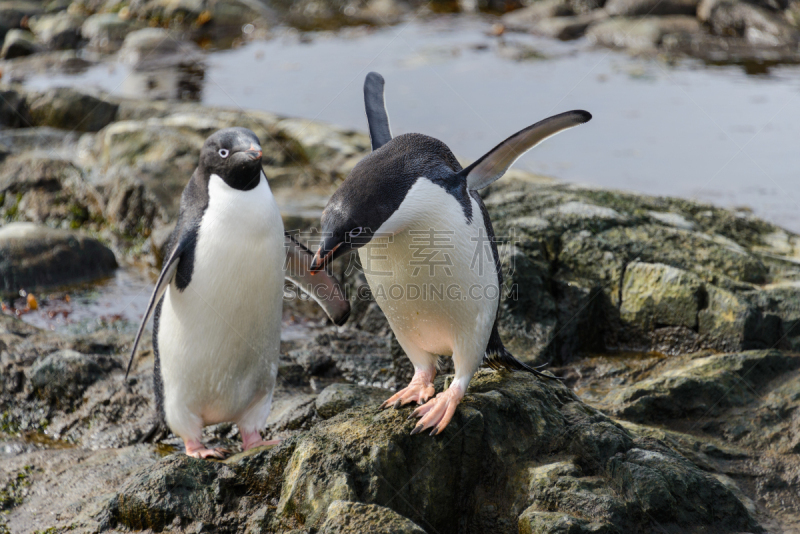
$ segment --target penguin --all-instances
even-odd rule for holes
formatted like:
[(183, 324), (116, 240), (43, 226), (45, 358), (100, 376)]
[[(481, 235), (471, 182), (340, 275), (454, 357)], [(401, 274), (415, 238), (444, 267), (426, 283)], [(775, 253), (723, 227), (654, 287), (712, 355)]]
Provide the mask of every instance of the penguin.
[(215, 132), (203, 144), (198, 165), (181, 196), (180, 211), (164, 263), (132, 347), (126, 378), (148, 319), (153, 314), (154, 379), (158, 417), (184, 442), (186, 454), (199, 458), (222, 458), (230, 451), (220, 448), (207, 448), (201, 441), (203, 425), (235, 421), (241, 434), (243, 450), (278, 442), (261, 440), (261, 433), (270, 411), (278, 367), (284, 279), (288, 279), (317, 301), (337, 326), (345, 322), (351, 309), (339, 283), (326, 273), (310, 273), (311, 252), (284, 232), (281, 215), (262, 169), (262, 150), (256, 134), (246, 128), (229, 128)]
[[(360, 161), (331, 197), (322, 214), (320, 243), (311, 265), (312, 271), (324, 269), (332, 260), (356, 248), (372, 293), (387, 319), (399, 343), (414, 366), (412, 382), (385, 401), (380, 408), (401, 406), (415, 401), (419, 405), (409, 417), (420, 417), (411, 434), (431, 429), (431, 435), (437, 435), (448, 425), (472, 378), (480, 366), (530, 372), (541, 377), (557, 379), (517, 360), (504, 346), (498, 332), (499, 309), (502, 274), (491, 221), (478, 191), (498, 180), (519, 157), (544, 140), (560, 132), (589, 121), (592, 114), (578, 109), (552, 116), (515, 133), (464, 169), (444, 142), (415, 132), (392, 137), (383, 95), (384, 80), (378, 73), (369, 73), (364, 84), (365, 104), (373, 151)], [(438, 356), (452, 356), (456, 375), (449, 388), (434, 397), (434, 381)]]

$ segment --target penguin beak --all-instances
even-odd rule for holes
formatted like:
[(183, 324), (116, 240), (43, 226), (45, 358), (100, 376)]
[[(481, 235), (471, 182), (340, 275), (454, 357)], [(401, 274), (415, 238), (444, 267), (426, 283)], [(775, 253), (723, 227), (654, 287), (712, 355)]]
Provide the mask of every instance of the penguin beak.
[(312, 274), (324, 270), (333, 257), (333, 256), (336, 251), (343, 243), (339, 243), (334, 246), (327, 252), (323, 252), (324, 248), (324, 242), (322, 243), (313, 257), (309, 270), (310, 270)]
[(249, 158), (251, 160), (255, 161), (261, 159), (263, 154), (260, 146), (253, 144), (251, 144), (249, 149), (244, 152)]

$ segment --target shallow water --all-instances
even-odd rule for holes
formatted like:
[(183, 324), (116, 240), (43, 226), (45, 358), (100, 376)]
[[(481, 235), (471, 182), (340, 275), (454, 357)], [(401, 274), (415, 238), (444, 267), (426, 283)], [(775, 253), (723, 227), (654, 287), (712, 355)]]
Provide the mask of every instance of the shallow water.
[[(434, 20), (408, 22), (391, 28), (302, 35), (290, 30), (275, 31), (271, 40), (250, 42), (236, 49), (210, 53), (197, 97), (208, 105), (266, 110), (365, 130), (361, 89), (365, 74), (372, 69), (381, 72), (387, 80), (387, 101), (394, 134), (417, 131), (443, 139), (460, 157), (473, 160), (510, 134), (548, 115), (575, 108), (588, 109), (595, 117), (591, 123), (546, 142), (520, 160), (518, 167), (570, 181), (647, 193), (700, 199), (724, 206), (748, 206), (761, 217), (800, 232), (800, 203), (798, 135), (800, 66), (771, 67), (768, 74), (748, 75), (737, 66), (710, 66), (687, 60), (671, 66), (659, 60), (634, 59), (621, 52), (593, 49), (585, 39), (568, 43), (518, 34), (493, 37), (486, 34), (493, 19), (445, 16)], [(88, 85), (138, 97), (147, 81), (120, 64), (96, 66), (77, 76), (37, 76), (27, 80), (30, 86)], [(153, 94), (165, 94), (161, 86)]]

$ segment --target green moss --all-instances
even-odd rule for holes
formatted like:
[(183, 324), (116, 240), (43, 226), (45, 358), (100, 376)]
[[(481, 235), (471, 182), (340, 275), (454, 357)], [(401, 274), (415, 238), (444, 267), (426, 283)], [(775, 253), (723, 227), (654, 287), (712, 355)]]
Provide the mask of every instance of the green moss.
[(6, 483), (0, 490), (0, 510), (9, 510), (21, 504), (26, 494), (26, 489), (30, 484), (29, 476), (33, 471), (33, 466), (27, 465), (19, 472), (9, 480)]
[(0, 414), (0, 432), (4, 434), (13, 435), (19, 434), (20, 427), (19, 422), (13, 418), (13, 416), (7, 411)]

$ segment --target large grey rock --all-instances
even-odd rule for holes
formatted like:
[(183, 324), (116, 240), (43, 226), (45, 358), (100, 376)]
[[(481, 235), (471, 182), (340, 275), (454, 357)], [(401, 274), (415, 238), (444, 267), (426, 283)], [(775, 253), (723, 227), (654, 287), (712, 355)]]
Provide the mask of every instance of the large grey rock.
[(386, 389), (343, 383), (336, 383), (325, 388), (316, 398), (315, 405), (317, 413), (324, 419), (328, 419), (353, 407), (367, 405), (378, 406), (392, 395), (392, 391)]
[(38, 126), (50, 126), (63, 129), (91, 132), (97, 131), (114, 121), (119, 105), (102, 97), (98, 97), (72, 88), (54, 88), (37, 95), (31, 95), (28, 102), (30, 114), (34, 124)]
[(17, 128), (30, 126), (31, 122), (24, 93), (13, 89), (9, 88), (0, 90), (0, 125), (9, 128)]
[(34, 392), (41, 397), (57, 406), (68, 408), (81, 398), (86, 388), (98, 380), (111, 369), (122, 367), (116, 360), (103, 356), (86, 355), (72, 350), (61, 350), (39, 358), (30, 370), (30, 379)]
[(37, 17), (31, 21), (30, 27), (37, 39), (50, 49), (71, 49), (76, 47), (79, 43), (81, 39), (81, 29), (84, 19), (80, 17), (64, 11), (59, 13), (44, 15)]
[(23, 288), (29, 291), (55, 287), (89, 281), (108, 276), (116, 269), (117, 265), (113, 252), (95, 239), (70, 231), (52, 229), (32, 223), (12, 223), (0, 228), (0, 274), (3, 292), (15, 294)]
[(772, 46), (793, 45), (800, 41), (800, 31), (788, 24), (783, 17), (766, 8), (746, 2), (742, 2), (734, 0), (723, 0), (717, 1), (705, 0), (698, 10), (698, 17), (709, 25), (712, 32), (718, 35), (733, 37), (743, 37), (752, 45), (768, 47)]
[(202, 51), (192, 42), (181, 39), (179, 35), (174, 35), (168, 30), (161, 28), (144, 28), (127, 34), (118, 55), (120, 61), (127, 63), (137, 70), (145, 70), (186, 65), (192, 65), (202, 61), (203, 57)]
[(333, 501), (328, 508), (325, 523), (320, 527), (319, 534), (426, 534), (426, 532), (416, 524), (408, 519), (398, 514), (389, 508), (372, 504), (366, 504), (355, 502)]
[(81, 27), (81, 36), (88, 41), (88, 46), (103, 52), (112, 52), (117, 50), (121, 47), (124, 40), (127, 35), (138, 28), (138, 24), (133, 21), (120, 18), (117, 13), (101, 13), (90, 16), (86, 19)]
[[(82, 169), (67, 160), (23, 153), (6, 159), (0, 166), (0, 212), (8, 219), (12, 220), (45, 223), (51, 226), (67, 226), (71, 228), (90, 227), (95, 229), (102, 220), (102, 202), (98, 194), (86, 180)], [(59, 140), (59, 137), (47, 135), (46, 131), (39, 130), (35, 132), (37, 142), (43, 140)], [(20, 141), (12, 138), (11, 143)]]
[[(373, 407), (356, 408), (328, 420), (274, 449), (236, 456), (221, 464), (172, 455), (127, 480), (109, 506), (109, 513), (127, 528), (159, 530), (170, 524), (196, 529), (199, 523), (226, 524), (233, 530), (251, 528), (269, 531), (318, 530), (327, 523), (339, 525), (350, 508), (383, 520), (402, 521), (379, 507), (387, 508), (431, 532), (496, 532), (517, 525), (525, 509), (576, 514), (621, 532), (642, 531), (656, 516), (660, 525), (670, 529), (752, 531), (760, 528), (731, 490), (657, 439), (636, 436), (584, 404), (561, 385), (541, 381), (527, 374), (484, 372), (475, 377), (453, 421), (439, 438), (408, 435), (415, 422), (406, 420), (411, 409), (376, 411)], [(363, 508), (338, 501), (377, 506)]]
[(35, 41), (34, 35), (30, 31), (19, 29), (13, 29), (6, 32), (2, 48), (0, 51), (0, 56), (5, 59), (11, 59), (19, 57), (31, 55), (38, 51), (38, 47)]
[(670, 16), (648, 16), (635, 18), (615, 17), (598, 23), (590, 27), (587, 33), (588, 39), (595, 43), (611, 47), (620, 48), (643, 52), (653, 51), (659, 46), (666, 35), (673, 34), (695, 34), (701, 32), (701, 26), (695, 17), (674, 15)]
[(604, 9), (609, 15), (616, 16), (635, 16), (658, 15), (695, 15), (700, 0), (665, 0), (661, 1), (647, 0), (608, 0), (605, 5)]

